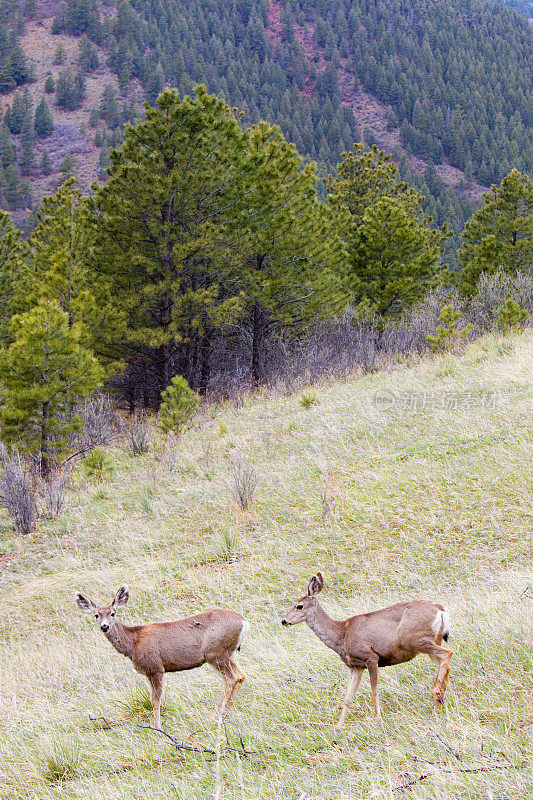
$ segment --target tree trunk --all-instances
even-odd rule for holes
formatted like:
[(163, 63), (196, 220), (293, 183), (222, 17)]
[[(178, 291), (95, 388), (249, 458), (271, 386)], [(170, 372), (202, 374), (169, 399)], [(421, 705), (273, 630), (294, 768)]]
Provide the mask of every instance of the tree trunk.
[(252, 347), (251, 372), (252, 384), (257, 385), (261, 382), (262, 376), (262, 369), (261, 360), (265, 327), (264, 311), (257, 302), (254, 306), (252, 314)]
[(200, 366), (199, 387), (198, 387), (201, 394), (206, 394), (210, 375), (211, 334), (210, 330), (206, 330), (202, 338), (200, 346)]

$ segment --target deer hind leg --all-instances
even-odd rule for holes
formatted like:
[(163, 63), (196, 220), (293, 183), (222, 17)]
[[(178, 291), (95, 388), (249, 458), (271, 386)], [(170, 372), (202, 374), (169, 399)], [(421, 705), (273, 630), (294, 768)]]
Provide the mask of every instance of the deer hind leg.
[(151, 700), (154, 716), (154, 727), (160, 730), (161, 729), (160, 710), (161, 702), (163, 691), (164, 673), (159, 673), (148, 677), (151, 689)]
[(438, 669), (436, 674), (434, 683), (431, 692), (432, 697), (436, 704), (442, 703), (448, 682), (450, 669), (450, 662), (453, 652), (451, 649), (432, 643), (428, 648), (423, 651), (429, 656)]
[(375, 662), (368, 665), (371, 688), (374, 700), (374, 708), (377, 719), (381, 718), (381, 705), (379, 696), (378, 679), (378, 666)]
[(357, 689), (358, 689), (363, 671), (363, 668), (355, 668), (350, 670), (349, 676), (344, 699), (340, 717), (336, 725), (337, 728), (342, 728), (350, 705)]
[(237, 695), (240, 690), (245, 679), (245, 674), (231, 658), (229, 663), (234, 677), (234, 683), (230, 694), (226, 701), (226, 711), (230, 711)]
[(211, 720), (216, 720), (219, 716), (223, 716), (231, 706), (231, 699), (235, 692), (235, 688), (238, 683), (236, 676), (232, 667), (233, 662), (231, 660), (223, 664), (218, 664), (214, 665), (218, 672), (220, 673), (224, 683), (224, 691), (221, 699), (210, 717)]

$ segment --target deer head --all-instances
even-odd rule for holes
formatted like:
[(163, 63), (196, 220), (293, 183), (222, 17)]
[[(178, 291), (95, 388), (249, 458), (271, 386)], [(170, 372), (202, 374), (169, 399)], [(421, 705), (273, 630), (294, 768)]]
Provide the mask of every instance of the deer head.
[(76, 601), (79, 608), (84, 612), (94, 614), (102, 632), (108, 634), (115, 624), (115, 616), (118, 609), (126, 605), (129, 598), (129, 591), (127, 585), (122, 585), (117, 592), (111, 604), (103, 607), (98, 606), (90, 599), (79, 592), (76, 592)]
[(317, 571), (317, 574), (311, 577), (308, 586), (307, 594), (300, 598), (288, 612), (282, 620), (282, 625), (288, 626), (300, 623), (306, 621), (308, 612), (313, 606), (316, 600), (316, 595), (320, 593), (324, 585), (324, 580), (321, 573)]

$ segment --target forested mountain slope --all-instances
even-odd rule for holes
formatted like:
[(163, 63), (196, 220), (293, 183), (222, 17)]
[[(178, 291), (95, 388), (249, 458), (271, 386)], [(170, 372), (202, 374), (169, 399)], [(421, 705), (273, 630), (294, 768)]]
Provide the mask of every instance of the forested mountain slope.
[[(33, 159), (24, 124), (3, 129), (2, 158), (11, 168), (3, 178), (3, 205), (12, 209), (29, 207), (31, 190), (38, 199), (47, 186), (70, 171), (81, 172), (86, 183), (105, 167), (108, 145), (120, 141), (123, 122), (139, 112), (132, 100), (153, 100), (165, 83), (189, 92), (198, 81), (243, 109), (250, 122), (262, 118), (276, 121), (302, 153), (316, 159), (323, 174), (334, 168), (342, 151), (358, 140), (377, 143), (400, 161), (402, 174), (428, 194), (427, 209), (439, 223), (448, 218), (458, 230), (485, 186), (499, 179), (513, 167), (527, 172), (532, 167), (531, 104), (528, 73), (532, 55), (530, 31), (527, 18), (504, 6), (481, 1), (395, 0), (391, 2), (304, 0), (144, 0), (71, 0), (67, 3), (3, 0), (0, 87), (10, 103), (21, 85), (29, 85), (32, 108), (25, 114), (30, 120), (44, 94), (55, 123), (55, 133), (62, 141), (49, 165), (42, 159), (47, 137), (38, 137)], [(28, 69), (11, 84), (4, 74), (12, 68), (2, 42), (16, 41)], [(13, 137), (18, 158), (3, 155)], [(13, 187), (14, 169), (29, 182)], [(62, 160), (74, 148), (75, 162)]]

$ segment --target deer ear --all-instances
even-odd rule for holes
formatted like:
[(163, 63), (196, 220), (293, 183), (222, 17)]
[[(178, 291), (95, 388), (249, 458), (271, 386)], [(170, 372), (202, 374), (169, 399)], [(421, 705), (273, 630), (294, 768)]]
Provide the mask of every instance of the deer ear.
[(323, 586), (323, 579), (320, 573), (311, 577), (308, 586), (308, 595), (312, 596), (319, 593)]
[(89, 613), (94, 612), (96, 606), (93, 601), (86, 597), (82, 594), (80, 592), (76, 592), (76, 602), (79, 608), (83, 611)]
[(127, 585), (122, 585), (117, 592), (115, 597), (111, 605), (116, 609), (123, 607), (127, 604), (129, 597), (129, 590)]

